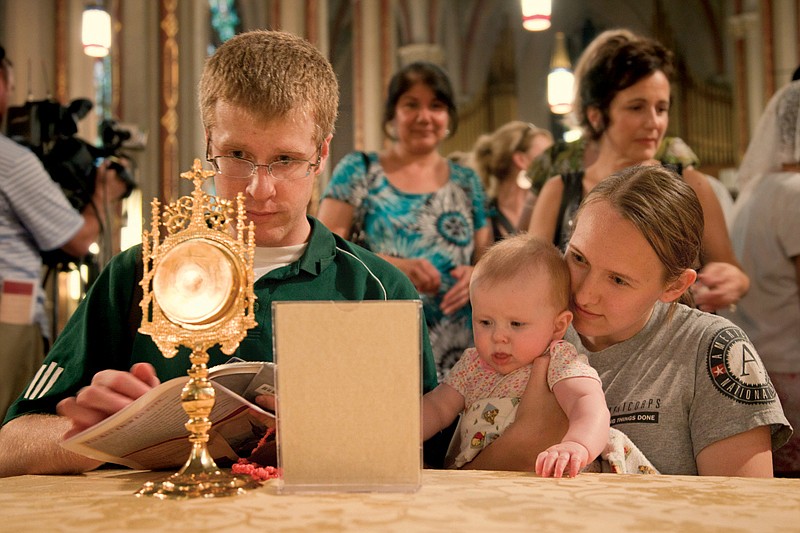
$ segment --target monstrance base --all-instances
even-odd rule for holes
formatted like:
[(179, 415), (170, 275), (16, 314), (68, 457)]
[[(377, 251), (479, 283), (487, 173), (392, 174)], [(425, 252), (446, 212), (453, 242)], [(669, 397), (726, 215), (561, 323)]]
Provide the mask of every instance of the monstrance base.
[(134, 495), (139, 496), (150, 496), (162, 499), (175, 499), (208, 498), (231, 496), (244, 494), (248, 490), (260, 487), (260, 483), (248, 476), (230, 474), (218, 471), (214, 472), (193, 474), (177, 473), (160, 482), (148, 482)]

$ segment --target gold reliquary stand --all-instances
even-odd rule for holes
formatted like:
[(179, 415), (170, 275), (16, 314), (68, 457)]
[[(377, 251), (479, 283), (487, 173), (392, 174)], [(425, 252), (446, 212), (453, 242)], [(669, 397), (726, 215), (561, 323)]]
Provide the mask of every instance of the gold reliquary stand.
[(225, 496), (238, 494), (260, 485), (248, 476), (239, 476), (220, 471), (207, 449), (211, 424), (209, 417), (215, 401), (215, 392), (208, 378), (208, 349), (219, 343), (224, 354), (233, 354), (248, 329), (255, 326), (253, 282), (254, 230), (252, 221), (247, 227), (243, 196), (239, 194), (235, 202), (206, 194), (202, 189), (202, 182), (215, 173), (203, 170), (199, 159), (195, 159), (192, 169), (180, 177), (194, 181), (194, 192), (168, 204), (160, 214), (158, 200), (153, 199), (151, 231), (143, 233), (142, 323), (139, 332), (150, 335), (166, 359), (174, 357), (180, 345), (191, 348), (189, 380), (181, 392), (181, 403), (190, 420), (184, 425), (190, 433), (191, 453), (182, 469), (161, 482), (147, 482), (135, 495), (172, 499)]

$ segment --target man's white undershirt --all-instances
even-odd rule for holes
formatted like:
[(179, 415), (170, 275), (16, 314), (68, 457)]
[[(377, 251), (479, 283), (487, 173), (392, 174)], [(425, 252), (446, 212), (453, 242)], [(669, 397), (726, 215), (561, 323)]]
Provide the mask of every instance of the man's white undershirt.
[(254, 257), (254, 279), (258, 279), (262, 276), (271, 271), (289, 264), (298, 260), (306, 250), (308, 243), (301, 244), (282, 247), (256, 247)]

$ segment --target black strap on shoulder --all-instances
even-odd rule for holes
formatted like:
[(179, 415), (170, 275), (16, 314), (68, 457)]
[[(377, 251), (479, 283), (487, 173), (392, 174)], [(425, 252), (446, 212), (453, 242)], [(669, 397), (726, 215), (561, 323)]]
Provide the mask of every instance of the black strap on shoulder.
[[(514, 235), (518, 231), (500, 210), (496, 198), (491, 200), (490, 205), (490, 210), (493, 214), (491, 219), (492, 223), (493, 235), (495, 242), (507, 235)], [(505, 230), (505, 235), (501, 230)]]
[(565, 173), (561, 177), (564, 186), (557, 219), (556, 230), (553, 239), (554, 246), (561, 247), (561, 237), (564, 217), (569, 204), (576, 198), (581, 199), (583, 186), (582, 181), (584, 175), (583, 171)]
[[(367, 243), (366, 234), (363, 227), (365, 214), (365, 208), (362, 200), (358, 206), (355, 206), (352, 225), (350, 235), (348, 240), (363, 247), (368, 249), (369, 247)], [(359, 152), (362, 158), (364, 167), (365, 182), (368, 184), (369, 180), (369, 170), (371, 163), (368, 153), (361, 151), (363, 152)]]

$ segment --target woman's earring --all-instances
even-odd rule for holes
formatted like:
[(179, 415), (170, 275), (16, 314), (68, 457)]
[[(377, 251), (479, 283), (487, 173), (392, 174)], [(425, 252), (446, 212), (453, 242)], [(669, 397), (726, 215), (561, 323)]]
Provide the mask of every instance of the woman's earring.
[(444, 135), (445, 139), (449, 138), (451, 134), (451, 130), (447, 129), (446, 129), (444, 133)]
[(395, 140), (397, 139), (396, 131), (395, 127), (393, 123), (387, 123), (386, 127), (385, 129), (387, 134), (390, 139)]
[(519, 188), (527, 190), (531, 188), (532, 183), (527, 174), (527, 170), (520, 170), (516, 178), (516, 183)]

